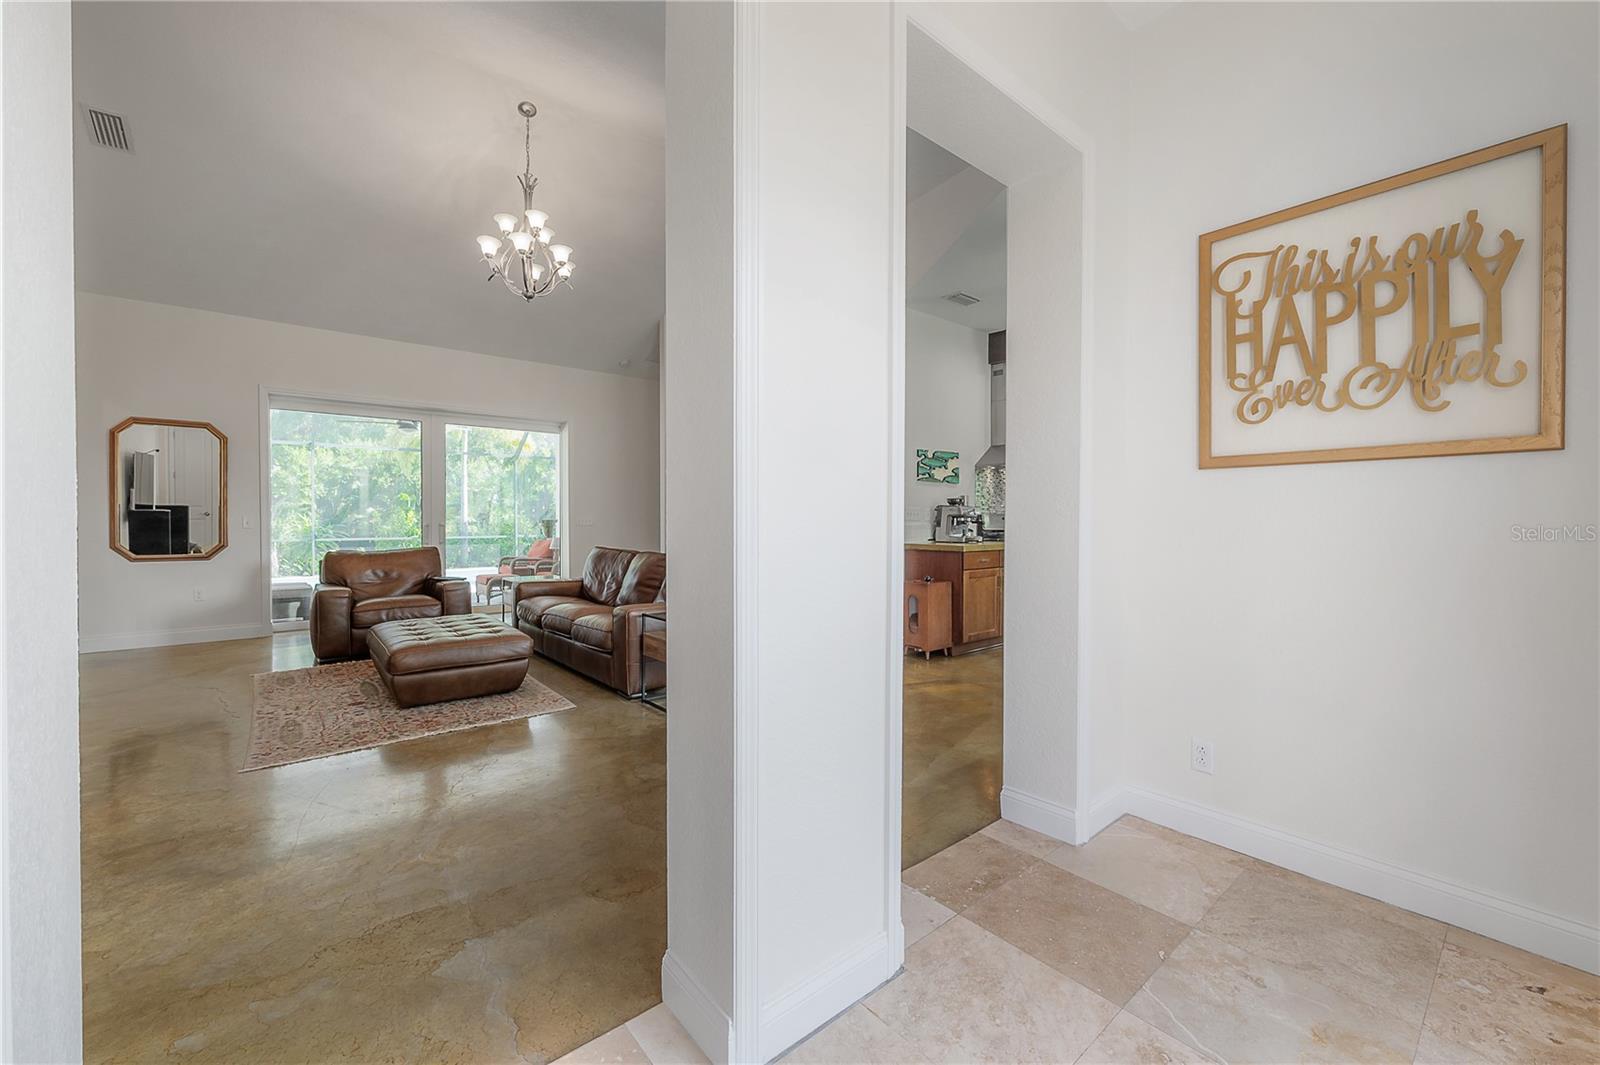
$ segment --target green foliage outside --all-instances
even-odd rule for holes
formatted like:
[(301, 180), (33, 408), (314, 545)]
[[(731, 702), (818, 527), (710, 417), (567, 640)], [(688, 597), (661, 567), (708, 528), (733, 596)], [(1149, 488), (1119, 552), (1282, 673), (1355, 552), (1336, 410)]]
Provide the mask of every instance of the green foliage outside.
[[(421, 545), (422, 432), (418, 422), (283, 410), (271, 411), (272, 576), (316, 576), (322, 554), (335, 549), (377, 550)], [(540, 534), (540, 520), (557, 518), (559, 435), (480, 427), (451, 426), (446, 429), (446, 563), (449, 568), (494, 567), (502, 556), (523, 552)]]
[(485, 427), (449, 426), (446, 432), (446, 555), (448, 567), (495, 567), (503, 556), (524, 553), (534, 540), (544, 538), (539, 522), (558, 518), (559, 435)]

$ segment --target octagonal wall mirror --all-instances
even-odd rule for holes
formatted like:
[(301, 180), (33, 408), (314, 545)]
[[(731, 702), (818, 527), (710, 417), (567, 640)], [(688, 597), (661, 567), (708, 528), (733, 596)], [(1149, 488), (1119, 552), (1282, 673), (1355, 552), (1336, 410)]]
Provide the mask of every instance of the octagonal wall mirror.
[(130, 417), (110, 430), (110, 547), (132, 561), (171, 561), (211, 559), (227, 545), (227, 437), (208, 422)]

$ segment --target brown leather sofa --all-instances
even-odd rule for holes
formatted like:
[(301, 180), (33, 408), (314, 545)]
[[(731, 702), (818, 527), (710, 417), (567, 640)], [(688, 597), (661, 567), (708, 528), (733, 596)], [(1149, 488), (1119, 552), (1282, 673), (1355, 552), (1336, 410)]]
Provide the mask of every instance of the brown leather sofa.
[(443, 577), (439, 548), (428, 546), (419, 548), (385, 551), (330, 551), (322, 558), (320, 583), (313, 593), (309, 623), (312, 650), (319, 663), (368, 656), (367, 630), (383, 622), (471, 613), (471, 588), (467, 580)]
[[(595, 547), (586, 560), (580, 580), (526, 582), (516, 585), (516, 627), (533, 638), (535, 652), (576, 670), (629, 696), (638, 693), (640, 686), (639, 636), (643, 613), (665, 609), (666, 555), (657, 552)], [(664, 682), (662, 664), (651, 661), (647, 678), (652, 688)]]

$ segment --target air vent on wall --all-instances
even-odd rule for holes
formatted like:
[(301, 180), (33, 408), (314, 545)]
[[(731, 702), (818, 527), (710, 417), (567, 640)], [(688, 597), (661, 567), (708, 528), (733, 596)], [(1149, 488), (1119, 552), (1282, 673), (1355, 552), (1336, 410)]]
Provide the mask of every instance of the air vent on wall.
[(91, 135), (97, 144), (120, 151), (131, 152), (131, 146), (123, 117), (90, 107), (84, 107)]
[(974, 305), (980, 302), (980, 299), (964, 292), (957, 292), (945, 296), (944, 299), (948, 301), (964, 307)]

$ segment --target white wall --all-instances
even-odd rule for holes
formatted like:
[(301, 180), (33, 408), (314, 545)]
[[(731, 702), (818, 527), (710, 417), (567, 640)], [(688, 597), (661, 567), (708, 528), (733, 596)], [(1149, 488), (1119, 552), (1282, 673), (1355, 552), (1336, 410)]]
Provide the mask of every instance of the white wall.
[[(889, 524), (898, 509), (885, 459), (901, 454), (901, 437), (884, 431), (890, 384), (890, 270), (895, 257), (895, 160), (905, 134), (892, 109), (894, 14), (889, 5), (789, 4), (762, 5), (759, 97), (760, 143), (756, 189), (759, 217), (759, 325), (755, 419), (758, 648), (759, 974), (763, 1057), (771, 1057), (897, 970), (898, 891), (893, 914), (885, 913), (888, 850), (887, 783), (889, 661), (900, 634), (887, 631), (891, 559), (904, 553)], [(834, 514), (850, 516), (849, 549), (828, 546), (796, 509), (796, 487), (814, 485)], [(849, 284), (817, 285), (816, 265), (824, 260), (849, 264)]]
[[(1595, 5), (1180, 5), (1133, 34), (1100, 5), (911, 4), (907, 11), (1038, 116), (1081, 130), (1088, 156), (1091, 344), (1083, 375), (1081, 738), (1088, 737), (1078, 820), (1091, 831), (1130, 805), (1180, 826), (1590, 967), (1597, 965), (1597, 826), (1596, 553), (1594, 546), (1513, 544), (1509, 525), (1596, 521), (1595, 242)], [(1200, 473), (1195, 466), (1194, 243), (1199, 232), (1559, 122), (1570, 122), (1567, 447), (1563, 453), (1414, 460)], [(1188, 770), (1189, 738), (1198, 734), (1218, 745), (1218, 773), (1209, 777)], [(1354, 83), (1305, 75), (1355, 61), (1387, 76)], [(1414, 58), (1447, 54), (1451, 69), (1497, 74), (1440, 78)], [(1219, 134), (1215, 100), (1251, 101)], [(1305, 571), (1294, 591), (1269, 593), (1283, 573)], [(1395, 545), (1428, 543), (1426, 566)], [(1008, 652), (1008, 693), (1025, 663)], [(1009, 451), (1021, 448), (1014, 411)]]
[(1082, 324), (1082, 168), (1068, 168), (1011, 185), (1009, 195), (1007, 375), (1008, 387), (1005, 682), (1002, 811), (1007, 817), (1074, 842), (1081, 842), (1080, 704), (1080, 503)]
[(67, 4), (12, 4), (0, 5), (0, 236), (4, 243), (0, 275), (0, 584), (5, 599), (0, 617), (0, 1060), (11, 1062), (82, 1061), (75, 527), (73, 420), (73, 340), (71, 10)]
[[(885, 301), (898, 231), (891, 213), (902, 124), (892, 108), (893, 22), (887, 5), (673, 5), (668, 7), (668, 256), (694, 284), (668, 285), (667, 446), (675, 461), (702, 452), (708, 460), (700, 470), (669, 470), (669, 540), (674, 553), (674, 708), (668, 723), (669, 950), (663, 973), (665, 1000), (713, 1059), (769, 1060), (887, 978), (899, 965), (898, 824), (889, 819), (890, 562), (899, 556), (901, 500), (891, 495), (890, 463), (903, 459), (903, 433), (886, 431), (892, 310)], [(850, 550), (831, 550), (794, 501), (820, 493), (834, 512), (852, 515)], [(850, 263), (850, 284), (818, 287), (814, 265), (822, 260)]]
[[(1510, 526), (1597, 521), (1596, 239), (1597, 11), (1595, 4), (1338, 5), (1182, 5), (1143, 33), (1132, 75), (1127, 244), (1139, 252), (1137, 275), (1129, 274), (1128, 357), (1100, 362), (1101, 565), (1111, 572), (1117, 599), (1093, 618), (1112, 636), (1112, 717), (1121, 718), (1125, 779), (1143, 787), (1589, 926), (1600, 924), (1600, 695), (1597, 691), (1597, 546), (1513, 543)], [(1562, 122), (1569, 123), (1566, 444), (1564, 452), (1400, 460), (1202, 472), (1196, 469), (1194, 245), (1197, 233)], [(1210, 738), (1218, 749), (1214, 777), (1188, 770), (1190, 736)], [(1383, 77), (1323, 77), (1356, 64)], [(1249, 101), (1219, 125), (1218, 101)]]
[[(905, 537), (908, 542), (928, 540), (932, 533), (932, 508), (955, 494), (974, 498), (975, 463), (989, 446), (990, 386), (987, 333), (907, 308), (905, 333), (906, 385), (905, 412)], [(960, 455), (961, 482), (957, 485), (922, 483), (916, 480), (916, 449), (956, 450)]]
[[(84, 647), (96, 650), (190, 640), (240, 638), (264, 631), (266, 576), (262, 557), (260, 388), (568, 424), (568, 566), (576, 571), (594, 544), (655, 549), (659, 540), (658, 385), (649, 381), (80, 292), (78, 299), (78, 467), (81, 526), (79, 561), (83, 583), (97, 591), (80, 621)], [(133, 563), (107, 546), (107, 430), (129, 415), (211, 421), (229, 438), (229, 547), (204, 562)], [(196, 586), (204, 589), (204, 602), (193, 601)]]
[(663, 999), (714, 1061), (728, 1059), (734, 1003), (734, 840), (735, 412), (734, 5), (679, 3), (668, 6), (666, 16), (667, 313), (663, 359), (666, 543), (670, 561), (671, 703), (667, 729), (668, 952), (663, 961)]

